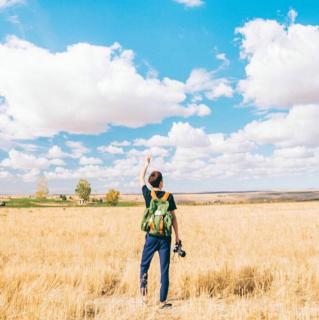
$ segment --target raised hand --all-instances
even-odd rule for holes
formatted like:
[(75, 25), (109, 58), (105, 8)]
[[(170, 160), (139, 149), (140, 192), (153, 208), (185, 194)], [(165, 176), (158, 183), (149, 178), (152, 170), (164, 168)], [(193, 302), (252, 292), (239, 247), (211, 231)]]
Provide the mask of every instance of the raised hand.
[(151, 160), (151, 154), (150, 153), (146, 156), (145, 161), (145, 163), (149, 164)]

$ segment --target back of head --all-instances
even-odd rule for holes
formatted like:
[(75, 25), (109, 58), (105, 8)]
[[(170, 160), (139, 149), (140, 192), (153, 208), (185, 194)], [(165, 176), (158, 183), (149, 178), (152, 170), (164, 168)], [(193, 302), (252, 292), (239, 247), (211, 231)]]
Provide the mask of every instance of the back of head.
[(161, 172), (157, 171), (153, 171), (150, 175), (148, 181), (152, 187), (157, 188), (159, 187), (161, 182), (163, 179)]

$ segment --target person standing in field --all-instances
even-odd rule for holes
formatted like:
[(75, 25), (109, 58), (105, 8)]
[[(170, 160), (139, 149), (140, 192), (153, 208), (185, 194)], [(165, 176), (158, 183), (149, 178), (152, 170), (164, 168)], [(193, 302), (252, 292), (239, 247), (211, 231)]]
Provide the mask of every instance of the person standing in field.
[(145, 242), (142, 253), (140, 269), (140, 288), (144, 303), (147, 298), (147, 286), (148, 272), (154, 253), (158, 250), (160, 261), (161, 278), (160, 297), (160, 308), (167, 308), (173, 305), (166, 301), (169, 287), (169, 273), (171, 242), (171, 226), (174, 230), (176, 243), (180, 242), (178, 231), (178, 225), (175, 211), (177, 208), (172, 194), (167, 192), (163, 191), (163, 178), (161, 172), (157, 171), (153, 171), (148, 178), (148, 182), (151, 187), (151, 191), (146, 185), (145, 176), (151, 160), (151, 155), (148, 155), (145, 160), (145, 163), (140, 172), (140, 184), (145, 201), (146, 208), (142, 223), (142, 230), (146, 231)]

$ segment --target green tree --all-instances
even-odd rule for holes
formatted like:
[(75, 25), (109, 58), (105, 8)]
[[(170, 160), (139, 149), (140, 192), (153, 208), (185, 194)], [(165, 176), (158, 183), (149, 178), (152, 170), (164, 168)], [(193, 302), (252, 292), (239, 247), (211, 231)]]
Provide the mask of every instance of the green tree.
[(84, 179), (80, 179), (75, 190), (76, 194), (82, 199), (85, 201), (88, 201), (91, 193), (91, 187), (88, 181)]
[(107, 204), (111, 205), (112, 206), (116, 206), (118, 204), (119, 200), (119, 198), (120, 192), (114, 189), (110, 189), (107, 193), (106, 196), (106, 200)]

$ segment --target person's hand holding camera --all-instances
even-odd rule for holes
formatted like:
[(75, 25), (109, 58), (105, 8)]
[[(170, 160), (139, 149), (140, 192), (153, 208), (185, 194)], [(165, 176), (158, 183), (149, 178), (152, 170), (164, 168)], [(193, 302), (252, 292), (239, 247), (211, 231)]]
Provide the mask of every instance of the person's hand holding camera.
[(182, 248), (182, 244), (181, 240), (178, 240), (175, 244), (175, 246), (173, 250), (173, 252), (178, 254), (178, 256), (183, 257), (187, 256), (186, 255), (186, 253)]

